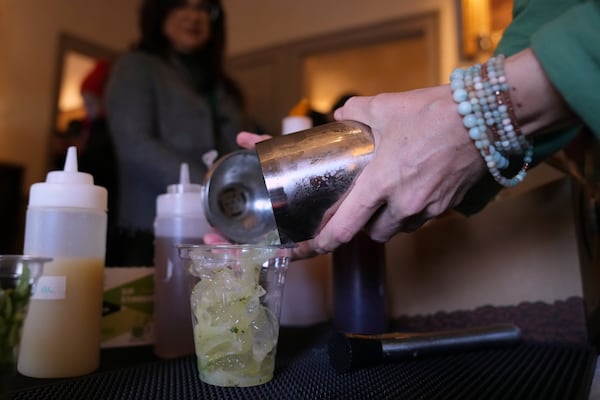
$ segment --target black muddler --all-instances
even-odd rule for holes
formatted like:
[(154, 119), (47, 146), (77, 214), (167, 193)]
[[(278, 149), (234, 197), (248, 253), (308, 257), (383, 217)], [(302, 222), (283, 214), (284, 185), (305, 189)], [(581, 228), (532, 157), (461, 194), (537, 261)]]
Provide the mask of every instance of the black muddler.
[(335, 333), (330, 339), (328, 345), (328, 352), (331, 364), (339, 372), (345, 372), (349, 370), (392, 360), (403, 360), (451, 352), (459, 352), (501, 346), (513, 345), (519, 342), (521, 338), (521, 331), (517, 326), (509, 324), (494, 325), (456, 330), (419, 333), (390, 333), (375, 335), (366, 335), (343, 333)]

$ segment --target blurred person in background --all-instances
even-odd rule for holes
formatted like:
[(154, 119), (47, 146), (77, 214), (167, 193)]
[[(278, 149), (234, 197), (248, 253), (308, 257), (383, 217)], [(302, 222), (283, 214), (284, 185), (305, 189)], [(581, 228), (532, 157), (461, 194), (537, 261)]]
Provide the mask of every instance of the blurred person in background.
[(240, 89), (224, 70), (225, 46), (225, 14), (219, 0), (144, 0), (141, 5), (139, 25), (141, 37), (131, 50), (120, 58), (114, 67), (107, 93), (107, 115), (116, 150), (120, 173), (119, 212), (119, 228), (121, 239), (121, 265), (152, 265), (152, 230), (157, 196), (166, 191), (168, 185), (179, 182), (180, 163), (188, 163), (192, 182), (201, 182), (214, 159), (239, 148), (236, 143), (236, 134), (243, 129), (259, 129), (253, 125), (245, 112), (243, 95)]

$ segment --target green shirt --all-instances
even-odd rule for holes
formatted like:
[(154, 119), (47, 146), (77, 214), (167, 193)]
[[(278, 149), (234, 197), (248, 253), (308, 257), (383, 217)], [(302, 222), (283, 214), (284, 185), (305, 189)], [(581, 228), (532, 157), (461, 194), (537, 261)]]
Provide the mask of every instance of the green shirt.
[[(513, 11), (513, 21), (505, 31), (496, 51), (497, 54), (512, 55), (526, 48), (531, 48), (554, 86), (581, 121), (579, 126), (549, 135), (534, 142), (534, 165), (567, 145), (582, 127), (589, 129), (600, 140), (600, 0), (515, 0)], [(468, 214), (479, 211), (501, 188), (489, 174), (468, 193), (464, 201), (457, 209)]]

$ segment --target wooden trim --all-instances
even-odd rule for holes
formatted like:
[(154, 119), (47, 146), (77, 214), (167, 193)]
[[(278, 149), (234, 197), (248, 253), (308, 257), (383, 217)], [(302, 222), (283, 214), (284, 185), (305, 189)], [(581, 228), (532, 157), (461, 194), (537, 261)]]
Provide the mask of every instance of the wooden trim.
[(366, 26), (360, 26), (337, 32), (315, 36), (242, 54), (231, 56), (228, 60), (228, 68), (234, 77), (240, 72), (254, 68), (268, 68), (272, 75), (271, 94), (273, 98), (270, 110), (272, 116), (270, 121), (266, 121), (265, 126), (268, 131), (275, 132), (279, 129), (280, 117), (286, 113), (303, 95), (303, 86), (302, 67), (304, 58), (310, 55), (323, 52), (334, 51), (417, 36), (424, 37), (428, 44), (428, 60), (427, 68), (428, 84), (434, 85), (439, 83), (440, 48), (439, 29), (439, 16), (436, 11), (422, 14), (401, 18)]

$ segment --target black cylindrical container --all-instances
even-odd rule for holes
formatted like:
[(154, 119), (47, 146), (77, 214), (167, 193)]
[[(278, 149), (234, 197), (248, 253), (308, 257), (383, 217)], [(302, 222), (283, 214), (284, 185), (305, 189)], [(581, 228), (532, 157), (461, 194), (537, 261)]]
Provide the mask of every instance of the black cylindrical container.
[(376, 334), (386, 332), (388, 328), (388, 320), (385, 281), (385, 244), (373, 241), (364, 232), (359, 232), (350, 242), (341, 246), (335, 250), (332, 256), (333, 278), (333, 306), (334, 312), (333, 323), (336, 330), (349, 333)]

